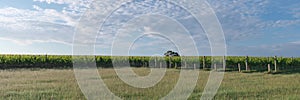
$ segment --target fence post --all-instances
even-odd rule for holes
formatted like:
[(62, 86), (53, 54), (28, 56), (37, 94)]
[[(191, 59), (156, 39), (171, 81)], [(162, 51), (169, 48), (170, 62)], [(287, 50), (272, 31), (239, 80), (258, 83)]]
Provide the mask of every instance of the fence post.
[(215, 71), (217, 71), (217, 65), (215, 63), (214, 66)]
[(207, 57), (203, 56), (203, 68), (204, 70), (206, 65), (205, 64), (205, 58)]
[(272, 72), (271, 71), (271, 68), (269, 63), (268, 65), (268, 73)]
[(185, 68), (187, 68), (187, 64), (185, 60)]
[(249, 70), (248, 65), (248, 59), (249, 59), (247, 55), (246, 57), (245, 65), (246, 67), (246, 71), (248, 71)]
[(162, 63), (160, 61), (160, 68), (162, 68)]
[(194, 65), (194, 69), (197, 69), (196, 66), (195, 62)]
[(291, 63), (290, 68), (294, 69), (293, 62), (294, 61), (294, 57), (291, 57)]
[(227, 57), (223, 56), (223, 69), (225, 72), (226, 68), (226, 58)]
[(241, 71), (241, 66), (239, 62), (238, 64), (238, 69), (240, 73)]
[(148, 67), (147, 61), (145, 56), (144, 58), (144, 67)]
[(275, 72), (277, 72), (277, 56), (274, 56), (274, 62)]
[(155, 56), (154, 64), (154, 68), (157, 68), (157, 60)]
[(48, 55), (46, 53), (45, 60), (45, 66), (47, 69), (48, 65)]
[(171, 56), (169, 56), (169, 63), (168, 67), (171, 68), (172, 68), (172, 65)]

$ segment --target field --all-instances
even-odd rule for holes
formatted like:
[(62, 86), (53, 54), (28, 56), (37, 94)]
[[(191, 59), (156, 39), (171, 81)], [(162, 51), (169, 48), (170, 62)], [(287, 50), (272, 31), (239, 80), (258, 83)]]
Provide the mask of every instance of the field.
[[(10, 100), (31, 99), (35, 100), (39, 99), (46, 100), (58, 100), (63, 99), (82, 100), (86, 99), (81, 92), (76, 82), (74, 75), (73, 70), (69, 69), (13, 69), (9, 70), (0, 70), (0, 99), (5, 100)], [(222, 83), (215, 98), (216, 99), (289, 99), (293, 99), (295, 100), (300, 98), (300, 73), (296, 72), (292, 73), (268, 74), (259, 72), (249, 73), (226, 72)], [(158, 84), (151, 88), (141, 89), (135, 88), (125, 84), (119, 79), (113, 69), (106, 68), (108, 69), (99, 69), (99, 72), (102, 78), (112, 92), (116, 95), (124, 99), (158, 99), (166, 95), (174, 86), (178, 78), (180, 70), (176, 69), (168, 69), (165, 76)], [(210, 71), (200, 71), (200, 73), (197, 85), (189, 99), (200, 99), (202, 93), (206, 83)], [(138, 74), (142, 76), (149, 74), (150, 70), (147, 68), (134, 68), (134, 71)]]

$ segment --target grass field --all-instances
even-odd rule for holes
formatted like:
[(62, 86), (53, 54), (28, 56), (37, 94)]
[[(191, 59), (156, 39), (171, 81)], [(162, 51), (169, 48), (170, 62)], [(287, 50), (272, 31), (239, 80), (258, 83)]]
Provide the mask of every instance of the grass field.
[[(17, 70), (0, 70), (0, 99), (7, 100), (11, 99), (15, 100), (26, 99), (58, 100), (62, 99), (81, 100), (85, 99), (78, 86), (72, 69), (62, 69), (58, 70), (50, 69), (37, 69), (33, 70), (25, 69), (19, 69)], [(222, 83), (215, 98), (216, 99), (272, 99), (300, 99), (300, 73), (286, 74), (276, 74), (252, 73), (226, 72)], [(180, 70), (174, 69), (168, 69), (164, 78), (156, 86), (145, 89), (139, 89), (127, 85), (118, 78), (113, 69), (99, 69), (99, 72), (102, 78), (112, 92), (116, 95), (124, 99), (158, 99), (169, 93), (177, 82)], [(200, 71), (198, 83), (189, 99), (200, 99), (202, 93), (206, 84), (206, 83), (210, 71)], [(134, 71), (141, 76), (149, 74), (150, 70), (146, 68), (135, 68)]]

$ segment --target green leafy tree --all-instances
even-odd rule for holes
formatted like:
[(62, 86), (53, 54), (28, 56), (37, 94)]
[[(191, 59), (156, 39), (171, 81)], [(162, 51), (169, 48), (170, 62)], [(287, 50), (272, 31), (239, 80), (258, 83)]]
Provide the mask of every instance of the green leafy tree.
[(167, 63), (167, 68), (170, 68), (177, 67), (180, 61), (178, 62), (177, 62), (171, 58), (174, 57), (179, 57), (180, 55), (176, 52), (170, 50), (168, 51), (165, 53), (164, 52), (164, 56), (167, 58), (165, 59)]
[(177, 52), (174, 52), (170, 50), (165, 53), (163, 54), (167, 57), (180, 56)]

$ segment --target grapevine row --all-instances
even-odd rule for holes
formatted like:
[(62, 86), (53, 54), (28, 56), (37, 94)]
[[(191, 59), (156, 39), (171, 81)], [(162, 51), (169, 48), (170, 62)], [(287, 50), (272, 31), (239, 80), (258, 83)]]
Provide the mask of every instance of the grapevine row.
[[(78, 59), (81, 61), (76, 61), (77, 63), (96, 62), (96, 66), (104, 68), (110, 68), (116, 64), (115, 66), (123, 65), (135, 67), (163, 66), (170, 68), (176, 68), (181, 67), (185, 64), (192, 66), (196, 64), (201, 68), (210, 68), (212, 64), (210, 56), (188, 57), (157, 57), (135, 56), (128, 56), (130, 57), (122, 56), (115, 57), (107, 56), (92, 56), (93, 59)], [(73, 60), (72, 56), (66, 55), (0, 55), (0, 69), (26, 68), (72, 68), (73, 64)], [(246, 61), (252, 70), (264, 71), (268, 68), (266, 66), (269, 64), (274, 65), (275, 61), (279, 67), (279, 70), (292, 69), (298, 68), (300, 65), (300, 58), (286, 57), (276, 57), (278, 58), (270, 57), (249, 57), (247, 58), (243, 56), (229, 56), (225, 57), (226, 61), (226, 70), (237, 70), (237, 64), (240, 64), (244, 68)], [(186, 59), (183, 62), (182, 59)]]

